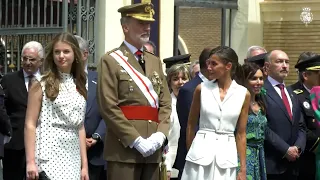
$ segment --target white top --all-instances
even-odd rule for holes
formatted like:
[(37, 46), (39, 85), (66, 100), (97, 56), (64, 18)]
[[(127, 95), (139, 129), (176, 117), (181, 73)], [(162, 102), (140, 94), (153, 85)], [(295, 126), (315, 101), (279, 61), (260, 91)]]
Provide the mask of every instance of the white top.
[(176, 109), (177, 98), (176, 97), (173, 93), (171, 93), (172, 103), (172, 112), (170, 118), (170, 125), (168, 137), (168, 154), (167, 152), (166, 157), (165, 164), (166, 162), (167, 171), (171, 171), (176, 158), (178, 145), (178, 141), (180, 136), (180, 125)]
[(62, 78), (60, 84), (59, 93), (56, 99), (52, 101), (46, 97), (45, 91), (45, 83), (41, 82), (43, 94), (41, 110), (36, 130), (36, 162), (40, 173), (43, 170), (48, 175), (50, 179), (69, 180), (79, 180), (81, 173), (81, 162), (79, 136), (79, 128), (81, 128), (84, 122), (86, 107), (86, 101), (82, 95), (77, 90), (73, 78), (70, 74), (61, 73)]
[(187, 155), (186, 160), (192, 162), (192, 163), (206, 166), (210, 164), (214, 165), (213, 160), (216, 159), (216, 164), (221, 168), (229, 168), (238, 166), (237, 157), (237, 152), (234, 134), (238, 120), (246, 95), (247, 89), (233, 81), (232, 82), (222, 102), (220, 96), (218, 84), (212, 81), (208, 81), (201, 83), (201, 103), (199, 125), (199, 130), (196, 135)]

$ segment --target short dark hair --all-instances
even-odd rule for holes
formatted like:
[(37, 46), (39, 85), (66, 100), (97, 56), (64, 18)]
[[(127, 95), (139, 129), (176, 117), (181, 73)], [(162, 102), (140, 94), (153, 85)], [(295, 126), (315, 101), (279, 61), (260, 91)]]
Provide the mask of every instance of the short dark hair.
[(156, 45), (154, 44), (155, 43), (149, 40), (147, 43), (144, 44), (150, 44), (152, 47), (154, 51), (153, 53), (156, 54)]
[(206, 67), (207, 69), (206, 60), (209, 59), (211, 51), (213, 48), (209, 47), (207, 47), (203, 49), (199, 57), (199, 61), (200, 69), (206, 69)]

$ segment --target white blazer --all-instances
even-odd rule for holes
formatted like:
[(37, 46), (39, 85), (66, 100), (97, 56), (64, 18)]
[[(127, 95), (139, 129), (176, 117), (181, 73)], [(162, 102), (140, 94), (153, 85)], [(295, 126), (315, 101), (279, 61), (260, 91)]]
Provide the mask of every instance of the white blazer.
[(174, 163), (176, 158), (178, 145), (178, 141), (180, 136), (180, 125), (176, 109), (176, 105), (177, 99), (173, 93), (171, 93), (172, 103), (172, 112), (170, 118), (170, 127), (168, 137), (168, 151), (166, 155), (165, 154), (166, 159), (165, 162), (167, 167), (167, 171), (172, 171), (172, 167)]

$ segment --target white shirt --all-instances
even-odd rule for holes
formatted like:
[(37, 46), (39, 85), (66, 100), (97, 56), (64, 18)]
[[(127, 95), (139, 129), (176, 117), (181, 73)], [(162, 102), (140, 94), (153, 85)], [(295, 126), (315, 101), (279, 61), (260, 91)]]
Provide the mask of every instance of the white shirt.
[[(271, 84), (274, 88), (280, 97), (282, 98), (281, 93), (281, 91), (279, 87), (276, 86), (279, 84), (283, 84), (284, 86), (285, 87), (285, 85), (284, 83), (280, 83), (274, 79), (272, 77), (268, 76), (268, 79)], [(285, 88), (284, 88), (285, 93), (288, 99), (291, 111), (292, 114), (292, 101), (290, 96), (286, 88)]]
[[(134, 55), (137, 61), (138, 61), (138, 58), (135, 54), (138, 50), (137, 48), (126, 41), (124, 41), (125, 45), (129, 48), (130, 52)], [(141, 48), (140, 51), (144, 52), (143, 51), (143, 48)]]
[(310, 94), (310, 92), (311, 90), (307, 88), (307, 85), (306, 87), (304, 83), (303, 86)]
[[(30, 75), (28, 74), (23, 70), (24, 78), (26, 89), (28, 92), (29, 78), (28, 76)], [(39, 79), (41, 75), (39, 69), (37, 72), (33, 74), (36, 79)]]
[(204, 82), (210, 81), (199, 71), (198, 75), (202, 80)]

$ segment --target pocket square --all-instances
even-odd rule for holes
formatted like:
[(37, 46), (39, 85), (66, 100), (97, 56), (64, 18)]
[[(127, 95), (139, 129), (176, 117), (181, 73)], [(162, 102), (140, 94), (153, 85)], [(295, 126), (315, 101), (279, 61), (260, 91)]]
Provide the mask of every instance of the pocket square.
[(92, 83), (97, 84), (97, 82), (92, 80)]
[(122, 70), (119, 71), (122, 73), (126, 73), (127, 75), (127, 71), (122, 69)]

